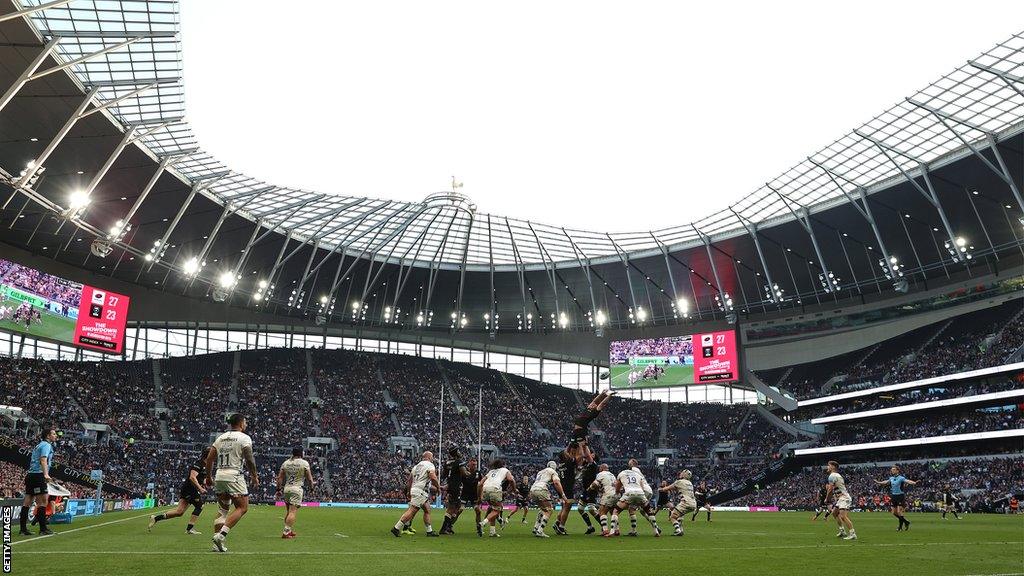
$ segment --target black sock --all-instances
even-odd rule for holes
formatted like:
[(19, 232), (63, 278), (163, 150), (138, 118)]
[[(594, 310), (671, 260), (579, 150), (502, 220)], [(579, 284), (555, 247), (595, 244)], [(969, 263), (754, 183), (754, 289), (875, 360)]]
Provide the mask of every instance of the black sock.
[(579, 512), (588, 528), (592, 527), (592, 523), (589, 517), (585, 511), (581, 509)]
[(22, 506), (20, 512), (20, 527), (22, 531), (27, 531), (28, 520), (29, 512), (29, 508), (26, 506)]
[(189, 532), (193, 530), (194, 526), (194, 524), (189, 523), (186, 528), (186, 532)]
[(167, 519), (165, 514), (163, 513), (156, 515), (154, 518), (154, 522), (157, 522), (162, 521)]
[(46, 506), (40, 506), (36, 508), (36, 519), (38, 520), (40, 531), (46, 531), (47, 529)]

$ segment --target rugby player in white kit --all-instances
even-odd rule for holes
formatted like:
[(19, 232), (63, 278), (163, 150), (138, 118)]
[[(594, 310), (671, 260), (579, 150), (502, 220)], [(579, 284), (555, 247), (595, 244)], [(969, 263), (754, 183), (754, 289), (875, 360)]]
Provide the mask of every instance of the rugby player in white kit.
[(425, 528), (427, 537), (438, 537), (437, 533), (433, 531), (430, 519), (430, 489), (433, 488), (435, 492), (440, 492), (440, 486), (435, 467), (432, 462), (433, 456), (432, 452), (425, 451), (420, 462), (414, 466), (409, 476), (407, 487), (410, 499), (408, 507), (399, 520), (390, 531), (396, 537), (400, 537), (403, 530), (411, 527), (411, 523), (417, 512), (422, 509)]
[[(651, 490), (643, 475), (635, 469), (636, 461), (631, 459), (629, 463), (631, 467), (619, 473), (616, 479), (616, 491), (622, 494), (613, 511), (611, 523), (610, 537), (619, 535), (618, 524), (618, 516), (619, 512), (627, 509), (633, 512), (637, 509), (646, 510), (648, 505), (647, 490)], [(646, 515), (652, 526), (656, 537), (660, 536), (661, 531), (652, 515)]]
[(848, 514), (852, 504), (852, 498), (845, 485), (845, 481), (839, 473), (839, 464), (835, 461), (829, 461), (826, 468), (829, 473), (826, 488), (826, 501), (835, 498), (835, 511), (834, 516), (839, 527), (839, 531), (836, 536), (845, 540), (857, 540), (857, 535)]
[(557, 470), (557, 462), (549, 461), (544, 469), (538, 472), (530, 491), (531, 498), (536, 501), (540, 509), (533, 530), (534, 536), (544, 538), (550, 537), (543, 531), (553, 511), (549, 486), (554, 486), (559, 498), (565, 503), (566, 497)]
[(294, 538), (296, 534), (293, 529), (298, 509), (301, 505), (304, 494), (303, 490), (304, 484), (307, 480), (312, 490), (314, 485), (309, 462), (303, 458), (303, 450), (300, 446), (292, 450), (292, 456), (283, 462), (278, 474), (276, 495), (283, 495), (287, 511), (284, 520), (284, 528), (281, 538), (286, 539)]
[(479, 497), (478, 501), (482, 503), (486, 502), (489, 508), (486, 516), (480, 524), (481, 528), (488, 524), (490, 537), (499, 537), (495, 527), (495, 522), (501, 519), (501, 513), (503, 509), (503, 492), (502, 487), (505, 482), (514, 490), (516, 486), (514, 476), (505, 466), (501, 459), (496, 459), (491, 462), (490, 469), (480, 481), (477, 488)]
[[(242, 414), (234, 413), (228, 417), (227, 422), (232, 429), (222, 434), (215, 440), (206, 460), (207, 484), (212, 479), (218, 501), (219, 513), (214, 523), (214, 535), (212, 539), (215, 551), (227, 552), (225, 541), (229, 532), (247, 512), (249, 502), (248, 487), (242, 472), (243, 464), (248, 471), (253, 488), (258, 488), (259, 482), (251, 438), (245, 432), (247, 425), (246, 419)], [(217, 473), (212, 473), (215, 464)]]
[(588, 490), (593, 490), (598, 492), (598, 498), (599, 508), (598, 515), (602, 530), (602, 536), (608, 537), (610, 533), (608, 527), (608, 513), (616, 507), (619, 497), (615, 487), (616, 479), (615, 475), (610, 472), (607, 464), (600, 464), (599, 471)]
[(670, 485), (660, 489), (661, 492), (676, 492), (678, 496), (678, 502), (672, 509), (670, 513), (670, 519), (674, 528), (674, 536), (681, 536), (685, 533), (680, 520), (685, 518), (687, 514), (694, 512), (697, 508), (693, 485), (691, 481), (692, 473), (688, 470), (684, 470), (679, 473), (677, 480)]

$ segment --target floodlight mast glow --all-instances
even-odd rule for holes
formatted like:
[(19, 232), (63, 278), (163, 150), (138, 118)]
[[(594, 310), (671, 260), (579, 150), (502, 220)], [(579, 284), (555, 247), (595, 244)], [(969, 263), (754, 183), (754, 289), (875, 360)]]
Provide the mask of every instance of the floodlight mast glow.
[(972, 252), (973, 248), (964, 237), (959, 236), (955, 238), (948, 239), (944, 242), (944, 246), (949, 254), (953, 262), (960, 263), (965, 263), (973, 258)]

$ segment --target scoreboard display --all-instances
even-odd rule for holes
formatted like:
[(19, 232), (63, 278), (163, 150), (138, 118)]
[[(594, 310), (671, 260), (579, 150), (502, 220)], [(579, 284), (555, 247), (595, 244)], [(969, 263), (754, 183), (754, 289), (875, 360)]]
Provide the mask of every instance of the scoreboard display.
[(37, 338), (110, 354), (122, 354), (130, 297), (103, 289), (79, 283), (40, 271), (11, 261), (0, 259), (0, 329)]
[(610, 387), (618, 389), (666, 387), (700, 384), (735, 382), (739, 380), (739, 355), (735, 330), (725, 330), (670, 337), (615, 341), (610, 344)]

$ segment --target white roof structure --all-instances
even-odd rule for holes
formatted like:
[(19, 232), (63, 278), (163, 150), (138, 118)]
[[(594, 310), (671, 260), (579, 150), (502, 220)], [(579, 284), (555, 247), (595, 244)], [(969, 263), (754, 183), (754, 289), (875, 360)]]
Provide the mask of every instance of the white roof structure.
[(843, 203), (861, 190), (869, 194), (925, 167), (932, 168), (970, 154), (976, 149), (1024, 130), (1024, 35), (1016, 34), (959, 67), (787, 169), (727, 209), (666, 228), (614, 234), (574, 229), (479, 212), (468, 198), (455, 192), (435, 194), (418, 203), (302, 190), (265, 182), (235, 171), (202, 149), (186, 120), (177, 0), (20, 0), (23, 9), (39, 31), (42, 41), (56, 41), (56, 53), (67, 63), (85, 89), (97, 88), (96, 102), (112, 104), (108, 112), (126, 129), (136, 129), (145, 148), (183, 181), (256, 221), (327, 249), (378, 260), (454, 264), (470, 270), (514, 270), (602, 262), (674, 250), (747, 233), (743, 220), (763, 227), (794, 219), (802, 207), (813, 213)]

